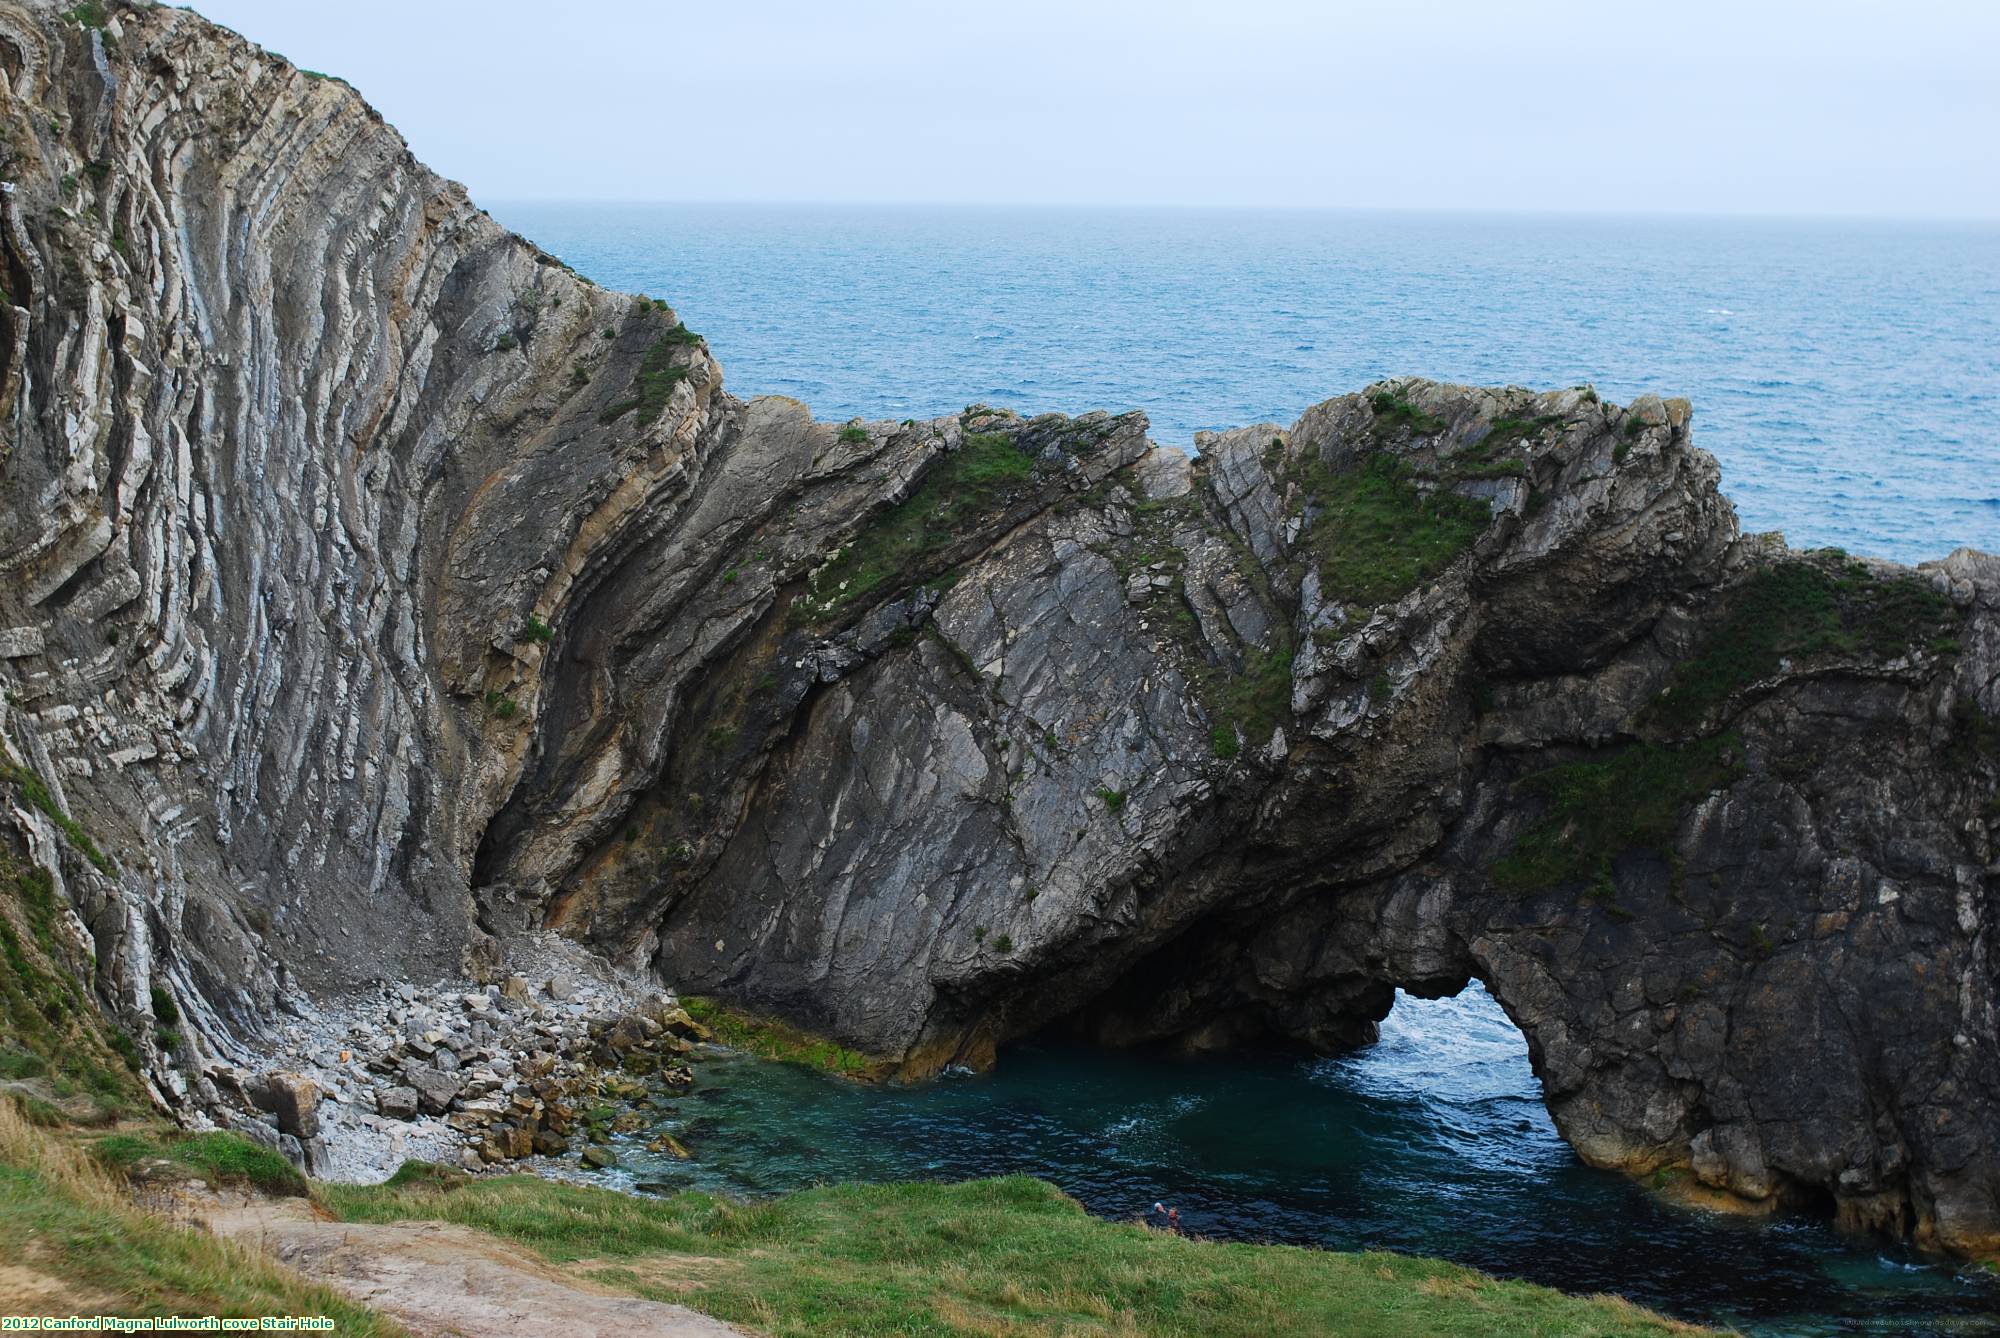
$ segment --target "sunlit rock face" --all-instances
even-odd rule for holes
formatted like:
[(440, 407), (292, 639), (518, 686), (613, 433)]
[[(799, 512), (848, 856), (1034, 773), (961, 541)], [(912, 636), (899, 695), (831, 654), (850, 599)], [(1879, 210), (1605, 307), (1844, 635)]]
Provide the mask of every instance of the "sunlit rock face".
[[(797, 402), (731, 398), (704, 343), (659, 303), (602, 291), (488, 220), (339, 81), (309, 75), (182, 10), (130, 7), (93, 30), (44, 5), (0, 4), (6, 194), (1, 199), (0, 671), (7, 859), (55, 873), (108, 1010), (140, 1036), (158, 986), (186, 1016), (175, 1054), (147, 1041), (148, 1072), (167, 1100), (201, 1103), (215, 1061), (254, 1062), (271, 1019), (367, 982), (496, 971), (518, 931), (553, 926), (631, 969), (793, 1019), (921, 1075), (1056, 1024), (1114, 1043), (1366, 1042), (1398, 987), (1440, 994), (1482, 978), (1524, 1031), (1559, 1128), (1588, 1160), (1645, 1171), (1671, 1163), (1750, 1201), (1830, 1197), (1845, 1217), (1965, 1251), (2000, 1245), (2000, 1095), (1991, 937), (2000, 651), (2000, 561), (1967, 551), (1911, 571), (1740, 535), (1683, 403), (1392, 381), (1273, 424), (1203, 438), (1198, 460), (1151, 447), (1142, 415), (1025, 418), (979, 408), (927, 422), (820, 424)], [(18, 779), (31, 771), (102, 853), (93, 863)]]

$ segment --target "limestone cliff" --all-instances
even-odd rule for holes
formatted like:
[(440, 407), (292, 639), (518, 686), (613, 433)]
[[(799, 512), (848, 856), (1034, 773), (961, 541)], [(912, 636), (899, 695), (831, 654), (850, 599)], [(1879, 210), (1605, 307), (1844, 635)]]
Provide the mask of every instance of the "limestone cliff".
[[(1398, 987), (1441, 994), (1482, 978), (1524, 1031), (1560, 1130), (1590, 1161), (1640, 1170), (1674, 1164), (1751, 1201), (1803, 1198), (1958, 1251), (2000, 1248), (2000, 1065), (1992, 937), (2000, 702), (2000, 561), (1967, 550), (1914, 571), (1741, 535), (1680, 402), (1394, 382), (1201, 442), (1198, 460), (1151, 447), (1141, 415), (1025, 418), (981, 408), (928, 422), (820, 424), (797, 402), (731, 398), (704, 343), (658, 302), (605, 292), (486, 218), (338, 81), (305, 73), (182, 10), (0, 3), (0, 210), (0, 640), (7, 866), (56, 878), (107, 1010), (139, 1036), (163, 1099), (200, 1104), (215, 1061), (249, 1062), (284, 1009), (376, 980), (497, 971), (515, 934), (546, 925), (683, 987), (783, 1014), (922, 1074), (1055, 1024), (1113, 1043), (1365, 1042)], [(162, 992), (187, 1019), (176, 1034), (146, 1025)]]

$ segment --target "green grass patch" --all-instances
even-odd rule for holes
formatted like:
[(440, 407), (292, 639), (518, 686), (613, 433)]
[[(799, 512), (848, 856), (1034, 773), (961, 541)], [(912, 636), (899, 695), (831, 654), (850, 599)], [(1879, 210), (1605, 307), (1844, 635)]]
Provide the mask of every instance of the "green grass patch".
[(460, 1170), (435, 1163), (415, 1159), (404, 1161), (384, 1184), (384, 1188), (394, 1190), (413, 1188), (427, 1188), (445, 1190), (457, 1188), (469, 1182), (470, 1177)]
[(1549, 431), (1560, 428), (1565, 420), (1558, 413), (1527, 418), (1505, 416), (1494, 420), (1487, 434), (1477, 442), (1452, 456), (1444, 465), (1448, 476), (1456, 478), (1525, 477), (1529, 471), (1528, 463), (1513, 453), (1525, 444)]
[(844, 444), (865, 444), (869, 439), (869, 435), (865, 427), (857, 425), (850, 425), (842, 429), (838, 435), (838, 440)]
[(669, 405), (674, 389), (688, 376), (688, 369), (673, 362), (678, 350), (698, 344), (701, 338), (678, 324), (653, 342), (643, 356), (628, 397), (606, 407), (599, 415), (599, 423), (608, 425), (632, 412), (641, 426), (651, 425)]
[(0, 1102), (0, 1258), (73, 1289), (52, 1312), (65, 1315), (75, 1307), (94, 1307), (82, 1313), (132, 1316), (211, 1315), (236, 1318), (269, 1315), (324, 1315), (334, 1320), (341, 1338), (387, 1338), (404, 1333), (400, 1327), (327, 1288), (312, 1285), (260, 1253), (175, 1224), (138, 1206), (81, 1151), (29, 1124), (10, 1103)]
[(1211, 748), (1217, 757), (1227, 760), (1238, 755), (1242, 740), (1261, 747), (1279, 725), (1290, 719), (1293, 651), (1288, 647), (1268, 652), (1251, 645), (1243, 649), (1244, 668), (1239, 674), (1203, 663), (1197, 671), (1197, 694), (1208, 708), (1211, 719)]
[(1421, 490), (1409, 467), (1388, 453), (1376, 453), (1351, 469), (1335, 473), (1311, 457), (1296, 464), (1293, 473), (1319, 507), (1304, 544), (1318, 562), (1326, 597), (1371, 606), (1393, 601), (1442, 572), (1483, 533), (1491, 517), (1488, 504), (1441, 489)]
[(42, 1076), (47, 1070), (47, 1062), (38, 1055), (10, 1048), (0, 1048), (0, 1080), (23, 1080)]
[(1338, 1253), (1284, 1246), (1210, 1243), (1095, 1219), (1049, 1184), (1020, 1176), (953, 1184), (839, 1185), (746, 1204), (692, 1192), (654, 1200), (514, 1175), (450, 1189), (324, 1186), (323, 1203), (349, 1221), (444, 1220), (507, 1238), (601, 1283), (685, 1305), (775, 1335), (875, 1336), (1200, 1334), (1213, 1338), (1402, 1337), (1483, 1338), (1641, 1335), (1696, 1332), (1614, 1298), (1577, 1298), (1527, 1284), (1499, 1281), (1453, 1264), (1383, 1253)]
[(93, 1141), (88, 1148), (92, 1159), (110, 1171), (129, 1173), (148, 1160), (165, 1159), (181, 1165), (212, 1185), (246, 1184), (272, 1194), (304, 1196), (308, 1185), (303, 1175), (280, 1154), (233, 1133), (218, 1131), (189, 1135), (174, 1134), (157, 1138), (131, 1133), (116, 1133)]
[(795, 616), (808, 624), (826, 625), (879, 591), (905, 588), (936, 575), (945, 555), (997, 515), (1034, 479), (1034, 461), (1002, 434), (970, 434), (957, 450), (939, 456), (917, 490), (908, 499), (874, 519), (829, 563), (812, 577), (809, 590), (795, 604)]
[(244, 1182), (270, 1193), (302, 1195), (306, 1192), (306, 1183), (301, 1173), (280, 1154), (235, 1134), (224, 1132), (209, 1132), (168, 1141), (166, 1154), (198, 1171), (213, 1182)]
[(1613, 862), (1628, 850), (1648, 850), (1676, 868), (1674, 841), (1686, 810), (1704, 796), (1731, 783), (1741, 773), (1731, 756), (1738, 741), (1726, 735), (1683, 745), (1642, 743), (1625, 746), (1605, 756), (1558, 765), (1521, 779), (1516, 792), (1543, 798), (1548, 806), (1544, 815), (1523, 832), (1491, 871), (1494, 884), (1504, 890), (1526, 894), (1574, 884), (1584, 885), (1591, 897), (1614, 898)]
[(709, 999), (689, 996), (680, 1002), (691, 1018), (708, 1028), (717, 1043), (763, 1058), (852, 1077), (877, 1077), (887, 1072), (889, 1064), (774, 1019), (761, 1018), (729, 1008)]
[(26, 767), (0, 761), (0, 781), (14, 785), (26, 800), (40, 810), (54, 822), (72, 846), (102, 872), (111, 873), (114, 868), (112, 860), (98, 848), (80, 824), (62, 809), (40, 777)]
[(93, 1159), (108, 1169), (128, 1173), (147, 1160), (160, 1159), (176, 1162), (212, 1185), (246, 1184), (269, 1193), (302, 1197), (308, 1190), (305, 1177), (280, 1154), (232, 1133), (218, 1131), (189, 1135), (172, 1135), (156, 1138), (130, 1133), (113, 1134), (93, 1141), (88, 1148)]
[(1368, 402), (1376, 417), (1374, 429), (1378, 436), (1387, 436), (1405, 430), (1417, 437), (1434, 436), (1444, 431), (1448, 425), (1445, 421), (1421, 410), (1411, 403), (1401, 391), (1379, 391), (1369, 396)]
[(1887, 659), (1926, 648), (1945, 654), (1957, 643), (1947, 634), (1958, 626), (1958, 617), (1949, 600), (1918, 578), (1876, 578), (1867, 568), (1838, 554), (1814, 559), (1790, 559), (1761, 567), (1723, 596), (1721, 619), (1691, 657), (1677, 668), (1663, 693), (1646, 708), (1644, 721), (1674, 733), (1698, 728), (1716, 708), (1753, 683), (1777, 673), (1782, 661), (1831, 654), (1857, 654)]

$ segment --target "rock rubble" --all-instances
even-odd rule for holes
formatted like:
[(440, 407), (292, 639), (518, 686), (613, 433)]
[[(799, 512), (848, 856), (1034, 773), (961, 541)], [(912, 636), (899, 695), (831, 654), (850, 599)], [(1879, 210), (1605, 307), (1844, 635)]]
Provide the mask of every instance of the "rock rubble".
[[(421, 990), (406, 982), (329, 1005), (311, 1005), (308, 1016), (282, 1024), (266, 1070), (252, 1073), (218, 1061), (199, 1078), (208, 1119), (283, 1152), (312, 1175), (351, 1182), (378, 1183), (409, 1158), (479, 1169), (531, 1157), (554, 1158), (597, 1169), (614, 1164), (603, 1138), (645, 1093), (691, 1082), (688, 1059), (710, 1035), (672, 997), (629, 981), (582, 980), (561, 970), (533, 980), (516, 972), (495, 983), (449, 982)], [(565, 956), (559, 950), (544, 953), (543, 962)]]

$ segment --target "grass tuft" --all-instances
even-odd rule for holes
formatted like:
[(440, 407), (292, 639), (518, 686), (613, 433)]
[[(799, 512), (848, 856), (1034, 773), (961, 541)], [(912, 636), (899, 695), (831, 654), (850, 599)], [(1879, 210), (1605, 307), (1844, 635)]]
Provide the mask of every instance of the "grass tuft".
[(885, 1063), (821, 1037), (816, 1036), (779, 1021), (755, 1017), (704, 998), (690, 997), (680, 1000), (689, 1016), (709, 1029), (717, 1043), (760, 1057), (852, 1077), (875, 1077), (886, 1070)]
[(945, 554), (1003, 510), (1034, 477), (1034, 461), (1002, 434), (970, 434), (958, 450), (940, 455), (919, 487), (908, 499), (873, 520), (830, 562), (810, 579), (811, 589), (795, 604), (796, 616), (809, 624), (827, 625), (877, 591), (913, 585), (934, 575)]
[(1293, 473), (1318, 508), (1304, 543), (1317, 559), (1326, 597), (1370, 606), (1391, 602), (1443, 571), (1483, 533), (1491, 517), (1488, 504), (1441, 489), (1422, 490), (1407, 466), (1388, 453), (1377, 453), (1351, 469), (1335, 473), (1310, 456), (1294, 465)]

